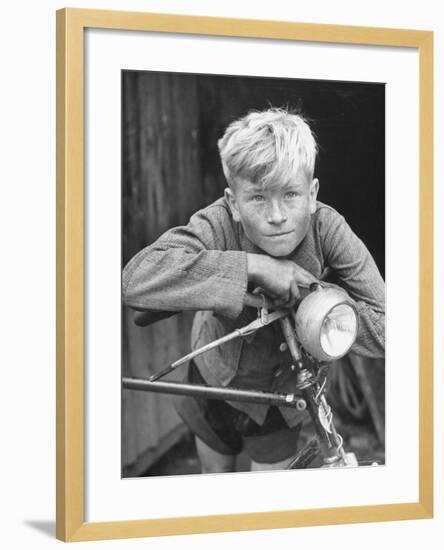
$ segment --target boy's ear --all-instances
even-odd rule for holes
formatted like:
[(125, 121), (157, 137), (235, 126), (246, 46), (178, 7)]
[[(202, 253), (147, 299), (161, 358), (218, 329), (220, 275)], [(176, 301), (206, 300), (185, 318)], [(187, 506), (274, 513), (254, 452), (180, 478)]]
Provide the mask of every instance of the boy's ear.
[(225, 198), (229, 204), (230, 208), (233, 218), (236, 222), (239, 222), (240, 220), (239, 212), (236, 199), (235, 193), (229, 188), (225, 188), (224, 193)]
[(310, 184), (309, 197), (310, 209), (310, 213), (313, 214), (316, 212), (316, 202), (319, 189), (319, 180), (315, 177)]

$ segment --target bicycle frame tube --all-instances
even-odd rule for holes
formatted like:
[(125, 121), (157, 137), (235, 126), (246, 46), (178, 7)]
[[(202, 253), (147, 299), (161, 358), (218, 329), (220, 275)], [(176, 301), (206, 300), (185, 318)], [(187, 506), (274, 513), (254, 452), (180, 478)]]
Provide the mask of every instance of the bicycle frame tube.
[(191, 396), (222, 400), (246, 402), (252, 403), (272, 405), (283, 407), (296, 408), (301, 411), (306, 408), (306, 402), (299, 396), (292, 394), (247, 390), (243, 390), (232, 388), (219, 388), (201, 385), (172, 382), (152, 381), (147, 379), (133, 378), (125, 377), (122, 381), (123, 388), (128, 389), (140, 390), (149, 392)]

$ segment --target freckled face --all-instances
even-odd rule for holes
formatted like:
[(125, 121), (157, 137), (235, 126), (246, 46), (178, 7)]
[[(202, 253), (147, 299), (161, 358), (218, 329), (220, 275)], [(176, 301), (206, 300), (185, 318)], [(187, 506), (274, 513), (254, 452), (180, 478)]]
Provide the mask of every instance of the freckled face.
[(226, 189), (226, 197), (230, 204), (234, 220), (242, 224), (245, 233), (251, 242), (268, 254), (275, 257), (285, 257), (292, 253), (302, 241), (307, 233), (310, 221), (310, 215), (315, 212), (318, 187), (319, 183), (317, 179), (308, 182), (306, 177), (301, 175), (285, 185), (277, 185), (264, 190), (261, 186), (246, 180), (238, 180), (234, 190)]

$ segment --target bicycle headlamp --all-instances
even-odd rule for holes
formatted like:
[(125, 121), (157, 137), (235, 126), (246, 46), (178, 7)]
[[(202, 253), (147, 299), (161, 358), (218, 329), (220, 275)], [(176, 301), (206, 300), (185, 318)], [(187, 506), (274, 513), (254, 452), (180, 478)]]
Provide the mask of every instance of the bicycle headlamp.
[(345, 355), (349, 350), (356, 339), (358, 328), (358, 317), (354, 304), (346, 294), (340, 290), (333, 288), (325, 288), (318, 286), (316, 290), (307, 295), (300, 304), (294, 316), (297, 338), (307, 352), (319, 361), (333, 361)]

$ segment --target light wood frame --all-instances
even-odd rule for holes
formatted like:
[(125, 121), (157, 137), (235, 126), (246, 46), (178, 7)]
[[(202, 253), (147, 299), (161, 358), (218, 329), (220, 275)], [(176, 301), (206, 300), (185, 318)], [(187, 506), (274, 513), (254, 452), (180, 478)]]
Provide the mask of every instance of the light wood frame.
[[(57, 11), (57, 291), (57, 425), (57, 483), (56, 536), (63, 541), (72, 541), (281, 528), (347, 523), (433, 518), (433, 338), (431, 322), (433, 311), (433, 32), (425, 31), (218, 18), (78, 9), (67, 8)], [(409, 503), (336, 508), (253, 513), (92, 523), (85, 522), (84, 511), (84, 189), (84, 110), (83, 97), (84, 75), (84, 31), (86, 27), (227, 36), (253, 37), (351, 44), (409, 47), (418, 48), (420, 63), (420, 185), (419, 204), (420, 214), (419, 311), (420, 315), (419, 348), (419, 501)]]

